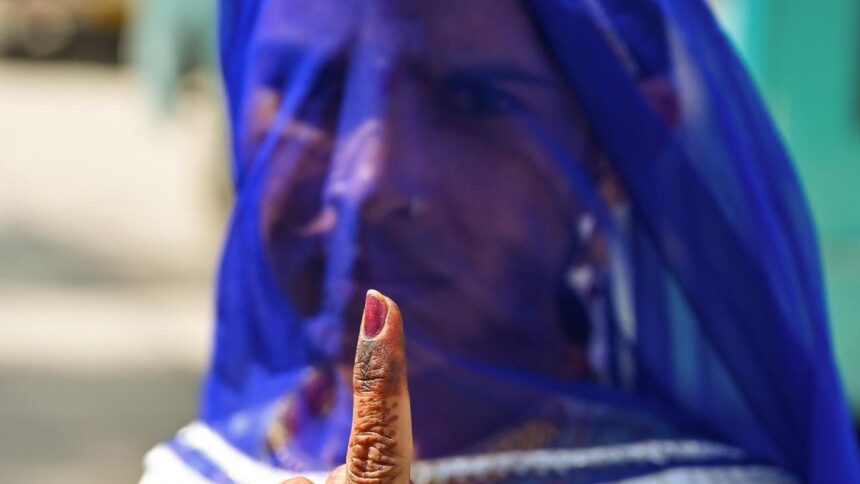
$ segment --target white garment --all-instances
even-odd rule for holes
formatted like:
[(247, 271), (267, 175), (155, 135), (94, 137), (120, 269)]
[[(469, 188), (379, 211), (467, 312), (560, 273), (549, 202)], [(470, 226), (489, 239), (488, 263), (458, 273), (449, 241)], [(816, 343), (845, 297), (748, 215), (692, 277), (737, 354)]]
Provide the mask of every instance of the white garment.
[[(491, 476), (528, 474), (547, 475), (557, 472), (566, 472), (629, 464), (645, 464), (664, 465), (671, 462), (679, 467), (621, 481), (631, 484), (665, 484), (694, 482), (704, 484), (715, 482), (791, 483), (796, 481), (784, 472), (774, 468), (758, 465), (739, 465), (697, 467), (693, 465), (685, 467), (682, 462), (706, 459), (740, 459), (744, 454), (739, 450), (722, 444), (693, 440), (678, 441), (666, 440), (654, 440), (643, 442), (591, 448), (519, 451), (425, 460), (413, 463), (411, 477), (414, 484), (488, 480)], [(324, 484), (329, 471), (290, 473), (254, 460), (236, 449), (205, 424), (196, 422), (181, 430), (177, 437), (178, 442), (206, 457), (236, 484), (278, 484), (293, 477), (304, 477), (315, 483)], [(189, 465), (165, 443), (151, 450), (145, 458), (145, 474), (139, 484), (210, 484), (211, 482)]]

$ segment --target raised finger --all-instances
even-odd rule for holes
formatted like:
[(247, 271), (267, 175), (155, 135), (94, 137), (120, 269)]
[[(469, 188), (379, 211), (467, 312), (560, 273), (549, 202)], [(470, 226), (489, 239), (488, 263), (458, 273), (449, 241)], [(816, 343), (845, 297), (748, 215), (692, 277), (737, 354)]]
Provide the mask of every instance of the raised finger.
[(352, 427), (345, 469), (346, 482), (366, 484), (377, 483), (409, 483), (409, 466), (412, 459), (412, 438), (410, 406), (407, 384), (404, 339), (401, 315), (396, 303), (375, 290), (367, 292), (365, 307), (357, 349), (353, 377), (354, 406)]

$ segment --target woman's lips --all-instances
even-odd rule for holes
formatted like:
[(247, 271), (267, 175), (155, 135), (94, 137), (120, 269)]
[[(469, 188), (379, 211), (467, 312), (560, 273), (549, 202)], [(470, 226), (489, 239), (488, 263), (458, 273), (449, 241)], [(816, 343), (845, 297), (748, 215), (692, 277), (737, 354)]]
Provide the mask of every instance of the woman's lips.
[(413, 260), (406, 254), (399, 253), (385, 252), (384, 255), (375, 257), (367, 252), (362, 251), (354, 262), (350, 280), (360, 289), (364, 286), (369, 286), (365, 289), (377, 289), (391, 291), (402, 295), (411, 288), (420, 289), (426, 289), (439, 286), (446, 283), (448, 279), (429, 270), (423, 270), (427, 263)]
[[(436, 290), (451, 282), (451, 278), (442, 274), (438, 269), (445, 268), (444, 260), (439, 260), (440, 250), (418, 252), (418, 248), (428, 247), (429, 241), (420, 239), (403, 224), (362, 224), (356, 236), (357, 249), (348, 271), (338, 275), (330, 274), (332, 270), (329, 263), (330, 237), (338, 218), (335, 208), (322, 208), (317, 215), (300, 226), (279, 224), (271, 234), (270, 250), (279, 284), (301, 318), (319, 315), (325, 300), (342, 298), (351, 300), (356, 294), (363, 295), (369, 288), (386, 291), (399, 298), (418, 296), (424, 292)], [(337, 286), (342, 294), (325, 293)], [(336, 276), (340, 281), (330, 280)]]

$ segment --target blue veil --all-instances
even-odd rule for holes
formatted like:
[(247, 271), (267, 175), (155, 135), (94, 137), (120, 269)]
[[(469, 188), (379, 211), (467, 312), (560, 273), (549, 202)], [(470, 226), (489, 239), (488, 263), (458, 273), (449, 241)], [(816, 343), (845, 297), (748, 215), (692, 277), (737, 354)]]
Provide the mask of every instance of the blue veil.
[(423, 458), (532, 447), (581, 448), (658, 439), (708, 439), (741, 449), (748, 460), (777, 466), (808, 482), (860, 482), (860, 464), (830, 346), (815, 233), (797, 177), (757, 93), (702, 0), (472, 0), (222, 0), (220, 48), (231, 123), (236, 200), (217, 285), (217, 322), (212, 363), (202, 395), (201, 420), (242, 453), (280, 468), (298, 471), (332, 468), (343, 460), (351, 416), (348, 377), (363, 295), (372, 285), (400, 303), (405, 320), (416, 451)]

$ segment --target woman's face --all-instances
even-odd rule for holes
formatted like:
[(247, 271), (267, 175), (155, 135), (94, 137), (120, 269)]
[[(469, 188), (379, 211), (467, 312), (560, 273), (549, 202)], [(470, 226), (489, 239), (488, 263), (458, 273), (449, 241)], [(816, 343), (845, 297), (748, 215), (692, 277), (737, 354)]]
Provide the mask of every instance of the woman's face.
[[(340, 54), (329, 54), (325, 74), (310, 86), (295, 114), (279, 128), (270, 152), (261, 157), (268, 164), (262, 211), (263, 237), (283, 290), (302, 316), (310, 319), (326, 309), (329, 298), (345, 298), (344, 361), (351, 362), (365, 290), (377, 288), (398, 302), (408, 323), (407, 333), (453, 354), (507, 367), (553, 375), (563, 373), (573, 350), (561, 321), (558, 297), (564, 276), (579, 243), (574, 230), (583, 210), (558, 166), (586, 154), (587, 129), (572, 96), (555, 71), (518, 2), (493, 0), (400, 2), (397, 7), (355, 16), (355, 24), (337, 26), (345, 32)], [(246, 160), (250, 165), (264, 147), (300, 72), (297, 62), (272, 61), (271, 52), (303, 51), (312, 43), (310, 2), (294, 1), (277, 4), (277, 14), (293, 20), (263, 45), (258, 78), (265, 80), (248, 95)], [(334, 254), (330, 241), (344, 234), (355, 244), (353, 252)], [(376, 29), (376, 19), (398, 17)], [(569, 158), (558, 159), (559, 149)], [(549, 150), (547, 138), (557, 144)]]

